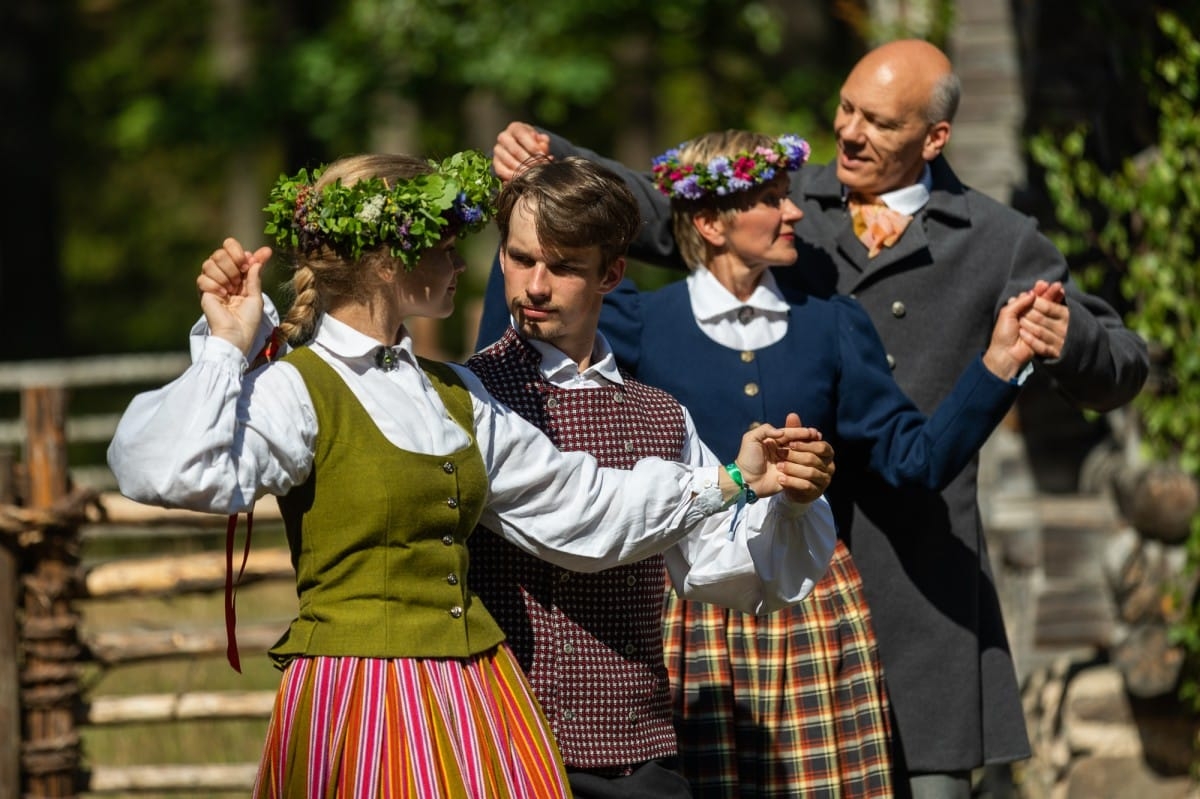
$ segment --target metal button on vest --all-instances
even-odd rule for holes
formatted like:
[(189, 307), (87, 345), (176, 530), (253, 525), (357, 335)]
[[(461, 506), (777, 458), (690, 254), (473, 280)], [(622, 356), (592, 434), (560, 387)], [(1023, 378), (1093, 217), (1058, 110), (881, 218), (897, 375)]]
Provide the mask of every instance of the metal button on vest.
[(574, 710), (567, 709), (562, 712), (562, 716), (564, 720), (569, 721), (573, 720), (575, 716)]
[(455, 573), (449, 573), (446, 578), (447, 583), (450, 585), (458, 585), (459, 579)]
[(906, 312), (906, 308), (903, 302), (899, 301), (892, 302), (891, 311), (894, 317), (901, 318), (905, 316)]
[(623, 392), (616, 392), (613, 397), (613, 401), (617, 403), (625, 403), (625, 396)]
[(447, 534), (442, 537), (442, 543), (446, 546), (451, 546), (455, 543), (452, 535)]
[(451, 462), (448, 461), (443, 463), (442, 468), (444, 472), (448, 474), (452, 474), (455, 470), (455, 465)]
[(462, 607), (458, 606), (454, 606), (450, 608), (449, 613), (453, 618), (457, 619), (462, 617), (464, 611)]
[(636, 711), (631, 710), (628, 715), (628, 721), (631, 723), (635, 723), (638, 719)]
[(558, 404), (558, 400), (554, 397), (551, 397), (546, 400), (546, 407), (551, 409), (556, 408)]
[(745, 350), (740, 353), (740, 358), (742, 362), (747, 363), (753, 362), (755, 358), (755, 354), (753, 351)]
[(630, 643), (625, 646), (624, 651), (626, 655), (632, 656), (636, 652), (636, 648), (634, 644)]
[(629, 575), (626, 579), (627, 585), (633, 587), (637, 582), (637, 578), (633, 575)]
[(562, 648), (564, 653), (568, 654), (572, 654), (575, 650), (573, 644), (566, 642)]
[(566, 582), (570, 580), (570, 573), (565, 571), (560, 573), (560, 582)]
[(886, 358), (889, 368), (894, 370), (896, 363), (894, 356), (889, 353)]
[(633, 452), (635, 447), (633, 441), (627, 441), (624, 445), (624, 450), (629, 453)]
[(457, 499), (453, 497), (449, 497), (447, 500), (447, 504), (449, 508), (454, 509), (458, 507), (458, 503)]
[(743, 390), (746, 396), (752, 397), (757, 396), (760, 390), (758, 384), (753, 382), (750, 382), (745, 385)]

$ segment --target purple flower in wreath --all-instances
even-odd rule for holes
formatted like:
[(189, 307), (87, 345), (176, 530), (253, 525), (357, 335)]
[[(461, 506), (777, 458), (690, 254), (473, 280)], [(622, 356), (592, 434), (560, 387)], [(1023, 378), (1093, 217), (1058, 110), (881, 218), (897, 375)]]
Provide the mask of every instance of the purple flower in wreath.
[(710, 160), (707, 166), (707, 170), (709, 177), (719, 182), (722, 178), (731, 174), (732, 170), (729, 157), (721, 156), (717, 156)]
[(679, 148), (673, 148), (668, 150), (664, 153), (652, 159), (652, 167), (660, 167), (669, 165), (678, 162)]
[(751, 188), (755, 185), (754, 181), (736, 177), (730, 177), (727, 187), (722, 187), (718, 188), (718, 194), (733, 193), (747, 190)]
[(783, 148), (786, 154), (789, 164), (794, 164), (793, 168), (797, 168), (808, 160), (810, 153), (810, 147), (806, 140), (794, 134), (787, 134), (779, 137), (778, 142)]
[(399, 241), (400, 247), (404, 250), (412, 250), (413, 244), (409, 235), (410, 231), (411, 221), (408, 217), (399, 217), (403, 220), (397, 226), (396, 233), (396, 237)]
[(465, 192), (460, 192), (457, 196), (454, 202), (454, 209), (455, 213), (460, 220), (467, 225), (471, 225), (482, 221), (484, 217), (483, 210), (478, 206), (470, 204), (467, 200), (467, 196)]
[(704, 196), (705, 191), (699, 184), (698, 178), (694, 174), (690, 174), (673, 184), (672, 190), (675, 195), (687, 199), (699, 199)]

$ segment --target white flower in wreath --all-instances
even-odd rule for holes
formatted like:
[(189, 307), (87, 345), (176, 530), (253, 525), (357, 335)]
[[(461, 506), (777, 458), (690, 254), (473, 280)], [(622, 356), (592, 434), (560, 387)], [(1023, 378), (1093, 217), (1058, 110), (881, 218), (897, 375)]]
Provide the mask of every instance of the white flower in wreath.
[(367, 200), (359, 211), (355, 215), (356, 219), (367, 224), (373, 224), (377, 222), (381, 215), (386, 198), (382, 195), (374, 195)]

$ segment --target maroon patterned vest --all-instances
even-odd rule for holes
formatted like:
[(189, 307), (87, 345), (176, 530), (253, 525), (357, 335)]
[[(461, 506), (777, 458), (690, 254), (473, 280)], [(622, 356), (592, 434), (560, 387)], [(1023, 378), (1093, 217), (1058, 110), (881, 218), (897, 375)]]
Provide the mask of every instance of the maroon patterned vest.
[[(677, 754), (667, 680), (662, 651), (662, 634), (665, 567), (661, 556), (592, 574), (568, 571), (528, 555), (482, 527), (470, 537), (470, 584), (503, 629), (552, 726), (566, 763), (572, 768), (611, 769)], [(466, 362), (495, 397), (547, 433), (562, 451), (589, 451), (605, 466), (630, 469), (638, 459), (649, 456), (679, 459), (686, 437), (681, 405), (667, 393), (625, 377), (624, 386), (567, 390), (547, 382), (540, 370), (541, 354), (519, 337), (511, 326), (499, 341)]]

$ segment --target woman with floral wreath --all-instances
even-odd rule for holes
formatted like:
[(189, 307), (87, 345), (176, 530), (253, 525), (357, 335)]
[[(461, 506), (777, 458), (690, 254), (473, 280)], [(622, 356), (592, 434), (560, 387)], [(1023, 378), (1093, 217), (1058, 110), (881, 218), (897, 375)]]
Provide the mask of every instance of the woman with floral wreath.
[(467, 151), (438, 163), (405, 156), (365, 155), (345, 158), (316, 173), (281, 178), (272, 193), (267, 231), (294, 254), (293, 303), (280, 327), (292, 351), (247, 370), (264, 319), (260, 272), (272, 249), (248, 250), (230, 238), (204, 263), (197, 283), (208, 328), (191, 367), (173, 383), (132, 400), (107, 453), (122, 492), (140, 502), (227, 514), (248, 511), (264, 493), (278, 496), (296, 572), (299, 614), (270, 653), (283, 672), (254, 790), (255, 797), (556, 797), (570, 794), (551, 732), (494, 620), (469, 590), (466, 538), (479, 519), (527, 551), (580, 571), (638, 560), (680, 541), (693, 528), (728, 515), (752, 491), (767, 496), (798, 485), (806, 466), (788, 443), (812, 432), (764, 425), (746, 434), (736, 470), (692, 468), (651, 458), (629, 471), (600, 469), (588, 455), (560, 453), (541, 432), (493, 400), (468, 370), (415, 357), (404, 318), (450, 315), (462, 261), (455, 249), (458, 236), (477, 230), (491, 217), (496, 182), (482, 153)]
[[(788, 173), (808, 158), (808, 147), (801, 139), (731, 131), (703, 135), (655, 159), (654, 184), (670, 198), (674, 237), (692, 270), (687, 280), (643, 297), (639, 377), (674, 394), (692, 410), (699, 430), (720, 454), (747, 424), (780, 403), (798, 408), (804, 423), (819, 427), (839, 453), (839, 471), (829, 489), (835, 510), (841, 508), (838, 486), (852, 487), (864, 470), (894, 485), (944, 486), (975, 455), (1015, 399), (1019, 375), (1035, 354), (1052, 354), (1038, 335), (1033, 293), (1028, 291), (1001, 313), (988, 349), (966, 369), (952, 394), (926, 418), (892, 380), (885, 349), (864, 310), (852, 299), (783, 295), (769, 268), (797, 264), (793, 228), (803, 213), (790, 201)], [(680, 750), (698, 795), (757, 797), (891, 797), (892, 740), (885, 682), (861, 582), (845, 542), (839, 540), (828, 572), (806, 602), (767, 617), (755, 617), (668, 595), (665, 645), (681, 728)], [(726, 379), (701, 386), (694, 378), (697, 360), (721, 371)], [(719, 792), (705, 790), (713, 776), (728, 779), (732, 772), (737, 782)], [(731, 738), (736, 744), (715, 757), (712, 742)], [(788, 362), (805, 364), (790, 372), (778, 368)]]

